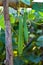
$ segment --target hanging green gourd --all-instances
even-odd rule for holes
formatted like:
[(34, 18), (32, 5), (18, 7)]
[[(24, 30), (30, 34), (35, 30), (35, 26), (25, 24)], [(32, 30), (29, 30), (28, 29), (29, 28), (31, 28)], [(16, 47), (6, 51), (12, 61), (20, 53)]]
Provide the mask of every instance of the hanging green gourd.
[(19, 55), (21, 55), (23, 51), (23, 19), (21, 15), (19, 18), (19, 30), (18, 41), (18, 51)]
[[(28, 30), (26, 20), (27, 22), (27, 13), (25, 12), (23, 17), (24, 29), (24, 38), (27, 43), (28, 41)], [(25, 11), (26, 11), (26, 10), (25, 9)]]

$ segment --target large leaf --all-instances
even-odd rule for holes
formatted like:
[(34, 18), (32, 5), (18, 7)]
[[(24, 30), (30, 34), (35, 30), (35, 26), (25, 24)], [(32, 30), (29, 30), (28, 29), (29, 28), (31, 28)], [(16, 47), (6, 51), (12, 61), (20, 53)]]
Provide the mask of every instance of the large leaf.
[(32, 5), (32, 9), (34, 9), (34, 10), (43, 12), (43, 3), (35, 3)]

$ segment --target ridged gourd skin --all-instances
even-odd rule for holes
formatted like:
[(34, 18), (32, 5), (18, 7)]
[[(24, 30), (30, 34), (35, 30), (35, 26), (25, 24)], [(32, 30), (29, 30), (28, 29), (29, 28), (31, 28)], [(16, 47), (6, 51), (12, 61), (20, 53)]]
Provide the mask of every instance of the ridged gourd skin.
[(18, 51), (19, 55), (21, 55), (23, 51), (23, 44), (24, 46), (23, 41), (23, 20), (22, 16), (19, 16), (19, 29), (18, 40)]
[(28, 30), (26, 20), (27, 22), (27, 13), (24, 13), (24, 19), (23, 17), (24, 27), (24, 35), (25, 41), (27, 44), (28, 40)]

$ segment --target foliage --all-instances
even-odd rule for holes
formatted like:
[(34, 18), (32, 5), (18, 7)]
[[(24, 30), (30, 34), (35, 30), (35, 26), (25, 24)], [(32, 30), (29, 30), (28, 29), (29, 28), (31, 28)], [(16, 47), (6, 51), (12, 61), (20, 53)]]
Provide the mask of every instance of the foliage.
[[(13, 13), (9, 15), (10, 17), (11, 24), (12, 28), (12, 44), (13, 48), (14, 60), (14, 65), (40, 65), (38, 64), (42, 65), (39, 63), (41, 63), (42, 57), (41, 56), (42, 52), (40, 50), (41, 47), (43, 47), (43, 30), (42, 26), (43, 22), (43, 14), (42, 16), (43, 12), (42, 12), (37, 11), (36, 13), (36, 10), (32, 10), (28, 12), (27, 11), (23, 12), (25, 13), (23, 14), (22, 15), (20, 11), (20, 16), (18, 16), (18, 13), (16, 17)], [(4, 23), (4, 19), (3, 15), (0, 15), (0, 28), (1, 26), (0, 35), (0, 62), (4, 62), (2, 61), (5, 60), (5, 54), (6, 56), (5, 51), (5, 28), (3, 27), (5, 27)]]
[[(2, 13), (0, 16), (0, 27), (4, 29), (5, 29), (4, 22), (5, 24), (4, 20), (4, 17)], [(15, 17), (14, 19), (13, 15), (10, 14), (9, 17), (10, 15), (10, 19), (11, 23), (14, 23), (15, 21)]]
[(32, 5), (32, 9), (36, 9), (34, 10), (39, 11), (43, 12), (43, 3), (35, 3)]

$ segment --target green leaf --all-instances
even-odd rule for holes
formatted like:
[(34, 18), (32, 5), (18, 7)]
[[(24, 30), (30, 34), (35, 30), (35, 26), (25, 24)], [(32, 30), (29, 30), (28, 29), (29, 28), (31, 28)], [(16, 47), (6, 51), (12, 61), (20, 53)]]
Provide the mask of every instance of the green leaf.
[(38, 34), (42, 34), (42, 30), (37, 30), (36, 34), (37, 33)]
[(32, 5), (32, 9), (34, 9), (34, 10), (43, 12), (43, 3), (35, 3)]
[(39, 63), (41, 59), (41, 57), (39, 56), (37, 56), (33, 53), (29, 54), (25, 54), (24, 56), (24, 59), (28, 61), (29, 63), (29, 60), (31, 64), (31, 62), (35, 63)]
[(40, 16), (42, 16), (43, 18), (43, 12), (39, 12)]
[(10, 21), (11, 23), (15, 23), (15, 19), (13, 15), (11, 13), (10, 16)]
[(17, 56), (19, 57), (15, 57), (14, 60), (14, 65), (23, 65), (24, 63), (22, 59), (20, 58), (22, 57)]
[(37, 40), (36, 45), (40, 47), (43, 47), (43, 36), (40, 36)]
[(28, 15), (28, 19), (30, 20), (34, 20), (35, 18), (35, 16), (33, 12), (32, 14), (31, 10)]
[(30, 61), (35, 63), (39, 63), (41, 59), (40, 56), (37, 56), (33, 54), (32, 53), (29, 57), (29, 59)]
[(2, 15), (0, 15), (0, 26), (3, 30), (5, 28), (4, 21), (4, 16)]
[(39, 41), (43, 41), (43, 35), (41, 36), (36, 40)]
[[(4, 16), (2, 15), (0, 15), (0, 26), (2, 29), (6, 29), (5, 28)], [(13, 23), (15, 22), (15, 19), (13, 15), (12, 14), (8, 16), (10, 16), (10, 22)]]

